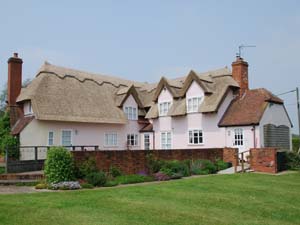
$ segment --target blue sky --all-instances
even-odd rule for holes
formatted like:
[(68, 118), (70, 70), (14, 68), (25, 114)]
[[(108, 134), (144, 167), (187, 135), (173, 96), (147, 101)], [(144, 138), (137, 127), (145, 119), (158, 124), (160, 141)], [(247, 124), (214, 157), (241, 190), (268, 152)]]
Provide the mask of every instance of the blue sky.
[[(153, 1), (42, 1), (0, 1), (0, 87), (4, 86), (7, 78), (7, 60), (15, 51), (24, 59), (23, 74), (24, 79), (34, 77), (36, 72), (45, 60), (54, 64), (94, 72), (114, 75), (133, 80), (153, 82), (158, 81), (161, 76), (173, 77), (185, 75), (192, 68), (201, 72), (207, 70), (231, 65), (240, 44), (253, 44), (258, 47), (244, 50), (243, 56), (249, 63), (249, 78), (251, 88), (265, 87), (276, 94), (290, 90), (300, 86), (300, 1), (296, 0), (248, 1), (227, 1), (223, 0), (215, 1)], [(283, 95), (289, 113), (297, 131), (296, 102), (294, 94)]]

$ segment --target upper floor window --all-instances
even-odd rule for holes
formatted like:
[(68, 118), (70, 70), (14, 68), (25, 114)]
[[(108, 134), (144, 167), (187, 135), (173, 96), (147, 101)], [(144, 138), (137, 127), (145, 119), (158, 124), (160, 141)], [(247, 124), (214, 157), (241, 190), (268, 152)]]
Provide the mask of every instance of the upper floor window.
[(105, 136), (105, 146), (117, 146), (118, 142), (117, 137), (117, 133), (106, 133)]
[(190, 113), (194, 112), (198, 112), (199, 107), (202, 101), (202, 97), (190, 97), (192, 98), (188, 98), (187, 101), (187, 112)]
[(138, 134), (128, 134), (127, 137), (127, 142), (128, 146), (137, 146), (138, 144)]
[(70, 130), (63, 130), (62, 133), (62, 146), (71, 146), (72, 144), (72, 131)]
[(159, 115), (161, 116), (165, 116), (167, 115), (171, 105), (171, 102), (163, 102), (159, 103)]
[(202, 144), (203, 142), (203, 135), (202, 130), (194, 129), (196, 130), (189, 130), (189, 144)]
[(29, 101), (25, 103), (24, 106), (24, 113), (25, 115), (29, 115), (33, 113), (32, 110), (32, 106), (31, 101)]
[(137, 114), (137, 108), (133, 107), (125, 107), (125, 113), (129, 121), (130, 120), (136, 120), (138, 119)]
[(244, 138), (243, 129), (241, 128), (238, 128), (234, 129), (234, 146), (243, 146), (244, 144)]

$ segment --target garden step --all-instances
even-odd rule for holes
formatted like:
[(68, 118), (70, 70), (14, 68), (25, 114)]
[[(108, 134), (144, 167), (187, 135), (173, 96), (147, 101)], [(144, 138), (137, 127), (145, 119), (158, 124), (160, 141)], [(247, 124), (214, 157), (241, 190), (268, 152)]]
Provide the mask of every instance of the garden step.
[(16, 173), (4, 174), (0, 174), (0, 180), (20, 180), (34, 180), (34, 181), (43, 179), (44, 177), (43, 171), (34, 171), (34, 172)]

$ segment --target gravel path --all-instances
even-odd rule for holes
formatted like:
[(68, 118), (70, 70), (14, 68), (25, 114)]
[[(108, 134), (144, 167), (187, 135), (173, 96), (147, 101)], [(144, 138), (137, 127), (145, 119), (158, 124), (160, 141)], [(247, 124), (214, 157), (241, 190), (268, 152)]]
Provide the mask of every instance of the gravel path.
[(18, 186), (9, 185), (5, 186), (0, 186), (0, 195), (3, 194), (8, 194), (25, 193), (29, 193), (46, 192), (51, 192), (51, 190), (44, 189), (40, 190), (36, 190), (35, 187), (22, 186)]

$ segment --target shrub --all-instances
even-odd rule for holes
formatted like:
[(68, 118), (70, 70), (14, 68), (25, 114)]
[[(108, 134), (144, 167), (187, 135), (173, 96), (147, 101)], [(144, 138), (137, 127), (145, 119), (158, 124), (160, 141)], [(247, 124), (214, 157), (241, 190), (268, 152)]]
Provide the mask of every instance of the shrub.
[(197, 160), (192, 162), (191, 169), (192, 174), (197, 175), (201, 175), (215, 173), (217, 170), (216, 166), (210, 161), (208, 160)]
[(182, 161), (174, 160), (170, 161), (165, 161), (163, 165), (161, 170), (160, 171), (165, 173), (166, 174), (170, 176), (172, 176), (172, 174), (177, 174), (179, 173), (183, 175), (181, 176), (189, 176), (190, 174), (190, 169), (186, 162)]
[(300, 155), (298, 153), (292, 152), (288, 152), (287, 154), (286, 152), (287, 161), (287, 165), (289, 169), (294, 170), (300, 170)]
[(166, 174), (162, 172), (158, 172), (154, 174), (154, 179), (158, 181), (163, 181), (170, 180), (170, 176), (169, 176)]
[(111, 166), (109, 172), (112, 177), (114, 177), (114, 178), (122, 175), (122, 173), (120, 169), (114, 166)]
[(87, 176), (89, 174), (94, 172), (98, 172), (99, 171), (97, 167), (96, 160), (94, 157), (88, 157), (82, 162), (77, 165), (75, 169), (75, 173), (77, 178), (83, 178)]
[(82, 183), (81, 186), (83, 189), (92, 189), (95, 187), (91, 184), (87, 183)]
[(106, 174), (104, 172), (100, 171), (98, 172), (93, 172), (87, 175), (86, 178), (87, 182), (93, 185), (94, 186), (103, 186), (106, 182), (107, 181)]
[(300, 141), (299, 137), (294, 137), (292, 140), (293, 151), (296, 152), (298, 152), (300, 144), (299, 141), (300, 143), (299, 139)]
[(47, 189), (48, 187), (49, 186), (45, 183), (40, 183), (36, 185), (35, 188), (36, 189)]
[(114, 180), (109, 180), (111, 181), (107, 181), (104, 185), (104, 187), (108, 187), (117, 186), (118, 184), (118, 182)]
[(153, 181), (153, 178), (149, 176), (145, 176), (136, 174), (132, 175), (125, 175), (117, 177), (115, 180), (118, 184), (128, 184), (137, 183), (148, 182)]
[(216, 170), (218, 171), (223, 170), (229, 168), (229, 164), (227, 163), (222, 160), (217, 160), (215, 164), (216, 166)]
[(148, 169), (150, 173), (150, 174), (157, 173), (162, 167), (164, 163), (162, 160), (155, 159), (153, 155), (152, 154), (148, 154), (146, 157), (146, 164)]
[(74, 175), (73, 171), (74, 167), (73, 158), (70, 152), (66, 149), (62, 147), (51, 147), (47, 153), (47, 158), (45, 162), (45, 167), (44, 172), (48, 183), (58, 183), (64, 181), (70, 181), (74, 180)]

